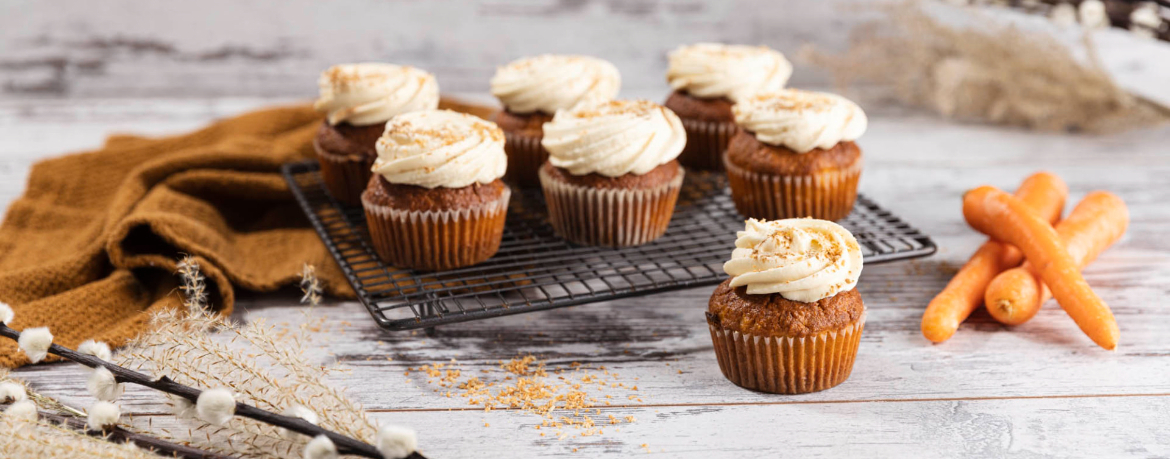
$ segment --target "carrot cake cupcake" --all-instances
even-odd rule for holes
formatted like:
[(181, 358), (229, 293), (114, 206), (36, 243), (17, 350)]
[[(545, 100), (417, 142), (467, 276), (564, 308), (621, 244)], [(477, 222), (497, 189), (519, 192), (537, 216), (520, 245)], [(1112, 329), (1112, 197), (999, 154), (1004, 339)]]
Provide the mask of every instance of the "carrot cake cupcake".
[(375, 143), (384, 131), (385, 123), (397, 114), (437, 108), (439, 101), (439, 88), (433, 75), (417, 68), (380, 63), (360, 63), (333, 66), (321, 74), (319, 81), (320, 96), (313, 107), (326, 114), (326, 119), (318, 131), (313, 143), (320, 163), (322, 179), (327, 190), (338, 200), (348, 205), (357, 205), (370, 176), (370, 168), (376, 155)]
[(445, 110), (430, 110), (399, 115), (386, 124), (385, 134), (377, 141), (377, 152), (368, 186), (361, 196), (371, 239), (378, 255), (386, 262), (395, 266), (430, 271), (454, 269), (479, 263), (495, 254), (501, 242), (510, 190), (500, 179), (506, 171), (503, 132), (494, 124), (471, 115)]
[(863, 134), (867, 126), (866, 114), (855, 103), (833, 94), (787, 89), (752, 96), (735, 104), (732, 110), (740, 129), (730, 142), (724, 156), (732, 197), (738, 211), (745, 217), (767, 219), (810, 217), (834, 221), (846, 217), (852, 210), (863, 165), (862, 152), (854, 141)]
[(679, 47), (670, 53), (667, 81), (674, 90), (664, 104), (681, 118), (687, 133), (687, 146), (679, 157), (680, 163), (687, 167), (708, 170), (723, 170), (722, 155), (737, 128), (731, 108), (733, 104), (757, 93), (783, 89), (792, 73), (792, 66), (781, 53), (764, 46), (729, 45), (712, 43), (700, 43)]
[(738, 232), (734, 252), (723, 268), (731, 278), (719, 285), (710, 299), (707, 317), (720, 369), (729, 380), (743, 388), (772, 393), (797, 394), (823, 390), (838, 385), (849, 377), (858, 348), (865, 318), (865, 307), (855, 287), (862, 269), (862, 254), (856, 239), (848, 230), (832, 222), (806, 218), (773, 221), (747, 220), (744, 231)]
[(557, 110), (568, 109), (580, 103), (609, 101), (616, 97), (620, 88), (620, 74), (611, 63), (593, 57), (565, 55), (541, 55), (518, 60), (499, 68), (491, 81), (491, 93), (500, 100), (504, 107), (494, 119), (505, 133), (508, 158), (508, 181), (520, 186), (533, 187), (539, 185), (538, 170), (548, 157), (548, 153), (541, 145), (542, 125), (551, 120)]
[(570, 110), (560, 110), (543, 128), (544, 136), (542, 144), (550, 156), (538, 173), (548, 207), (551, 224), (559, 235), (575, 243), (616, 247), (640, 245), (656, 239), (666, 231), (683, 181), (684, 171), (676, 160), (686, 141), (685, 131), (678, 117), (668, 109), (649, 101), (616, 100), (607, 102), (582, 105)]

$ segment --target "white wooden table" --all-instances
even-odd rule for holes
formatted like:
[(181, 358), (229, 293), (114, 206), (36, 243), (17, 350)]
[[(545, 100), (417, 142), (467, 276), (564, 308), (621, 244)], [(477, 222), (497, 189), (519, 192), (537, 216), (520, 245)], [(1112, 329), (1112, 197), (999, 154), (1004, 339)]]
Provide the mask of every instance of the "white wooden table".
[[(764, 395), (741, 389), (724, 380), (716, 364), (703, 314), (710, 287), (442, 327), (436, 336), (380, 333), (359, 303), (334, 301), (320, 309), (324, 329), (314, 337), (322, 360), (338, 360), (351, 370), (336, 380), (380, 420), (418, 428), (424, 453), (433, 458), (570, 456), (613, 457), (652, 453), (668, 457), (1116, 457), (1170, 457), (1170, 228), (1170, 127), (1105, 137), (1041, 134), (983, 126), (957, 125), (924, 115), (876, 109), (862, 144), (868, 159), (861, 190), (933, 237), (941, 249), (927, 259), (865, 267), (859, 287), (870, 314), (851, 379), (829, 391), (799, 396)], [(1098, 349), (1053, 302), (1028, 324), (1008, 330), (980, 311), (947, 343), (932, 346), (919, 332), (921, 310), (984, 238), (965, 226), (959, 208), (961, 192), (984, 183), (1012, 190), (1024, 176), (1041, 168), (1058, 173), (1071, 185), (1071, 203), (1092, 189), (1107, 189), (1125, 198), (1133, 219), (1127, 236), (1085, 271), (1088, 281), (1113, 308), (1121, 329), (1121, 342), (1115, 353)], [(601, 414), (638, 419), (602, 435), (558, 440), (533, 428), (540, 418), (517, 410), (482, 411), (460, 398), (441, 397), (422, 377), (404, 375), (408, 367), (457, 359), (465, 369), (478, 370), (527, 352), (546, 358), (551, 368), (569, 364), (603, 365), (639, 386), (639, 400), (619, 400)], [(158, 134), (192, 129), (212, 119), (273, 102), (265, 99), (85, 100), (0, 102), (0, 206), (20, 195), (30, 165), (36, 159), (99, 145), (104, 135), (116, 131)], [(79, 406), (88, 406), (83, 370), (71, 364), (29, 367), (16, 372), (45, 393)], [(239, 319), (281, 323), (302, 320), (295, 296), (243, 296), (237, 307)], [(131, 389), (124, 399), (123, 412), (164, 424), (172, 422), (165, 406), (147, 392)]]

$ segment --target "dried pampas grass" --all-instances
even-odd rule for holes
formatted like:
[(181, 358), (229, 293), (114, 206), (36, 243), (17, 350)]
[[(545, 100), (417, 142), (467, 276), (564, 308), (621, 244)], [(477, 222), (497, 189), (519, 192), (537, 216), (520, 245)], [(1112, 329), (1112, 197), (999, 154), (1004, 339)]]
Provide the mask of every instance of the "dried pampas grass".
[(0, 415), (0, 456), (13, 459), (63, 459), (84, 458), (107, 459), (156, 459), (164, 457), (129, 443), (113, 443), (47, 419), (39, 419), (38, 410), (61, 412), (84, 419), (86, 414), (65, 406), (54, 400), (29, 390), (23, 383), (12, 378), (6, 370), (0, 370), (0, 383), (14, 390), (18, 388), (26, 398), (10, 405)]
[(6, 459), (74, 459), (78, 458), (97, 459), (159, 459), (163, 457), (129, 443), (115, 443), (106, 441), (100, 437), (94, 437), (46, 420), (33, 421), (5, 416), (0, 418), (0, 449)]
[(800, 54), (804, 60), (832, 71), (839, 85), (871, 84), (888, 90), (903, 103), (929, 108), (947, 117), (968, 121), (987, 122), (1047, 131), (1115, 132), (1167, 121), (1170, 117), (1154, 105), (1137, 99), (1118, 87), (1096, 61), (1092, 44), (1086, 36), (1087, 59), (1082, 62), (1063, 44), (1044, 32), (1022, 30), (971, 10), (969, 26), (961, 27), (945, 24), (924, 10), (921, 2), (911, 1), (879, 7), (886, 18), (859, 25), (852, 33), (850, 50), (837, 56), (808, 46)]
[[(331, 369), (306, 360), (309, 319), (297, 330), (276, 331), (259, 320), (244, 326), (220, 316), (207, 307), (207, 287), (196, 258), (186, 256), (178, 265), (184, 307), (162, 311), (152, 316), (152, 329), (133, 340), (116, 358), (119, 366), (90, 356), (110, 357), (110, 349), (102, 343), (87, 340), (78, 351), (56, 347), (53, 354), (94, 368), (86, 385), (90, 393), (98, 400), (84, 413), (35, 394), (0, 370), (0, 397), (17, 402), (2, 415), (0, 457), (19, 452), (21, 457), (124, 457), (104, 455), (109, 448), (74, 442), (49, 452), (40, 446), (54, 446), (47, 439), (62, 435), (58, 430), (86, 433), (100, 430), (113, 441), (143, 444), (160, 451), (211, 458), (214, 452), (237, 457), (276, 458), (298, 458), (310, 453), (322, 458), (342, 452), (367, 457), (384, 457), (387, 441), (359, 406), (327, 383)], [(125, 426), (118, 406), (110, 402), (122, 395), (122, 381), (156, 389), (172, 399), (179, 421), (188, 425), (177, 428), (155, 427), (150, 418), (136, 419), (129, 415)], [(20, 333), (0, 324), (0, 336), (18, 341), (22, 350), (36, 360), (44, 357), (54, 337), (45, 328), (30, 328)], [(303, 268), (305, 302), (316, 305), (320, 300), (320, 285), (311, 266)], [(391, 442), (395, 457), (410, 455), (418, 445), (413, 440)], [(318, 433), (328, 439), (328, 446), (319, 441), (313, 448), (305, 449)], [(38, 406), (69, 415), (42, 412), (37, 420)], [(140, 457), (134, 448), (122, 448), (115, 450)], [(287, 417), (299, 418), (305, 422), (294, 422)], [(43, 432), (42, 426), (56, 429)]]
[[(307, 359), (308, 323), (291, 330), (278, 330), (262, 321), (240, 324), (212, 313), (206, 304), (205, 283), (195, 260), (188, 258), (181, 261), (179, 272), (186, 304), (184, 310), (161, 312), (154, 317), (151, 331), (140, 336), (113, 358), (121, 365), (157, 376), (166, 376), (181, 384), (206, 388), (223, 387), (230, 388), (236, 400), (268, 411), (294, 413), (304, 419), (315, 418), (315, 425), (369, 443), (375, 441), (377, 428), (358, 404), (327, 383), (334, 368), (313, 363)], [(233, 417), (223, 425), (213, 425), (197, 416), (199, 409), (188, 402), (171, 403), (189, 428), (164, 430), (144, 424), (131, 426), (166, 440), (193, 445), (202, 449), (239, 457), (268, 457), (301, 458), (310, 438), (303, 435), (285, 435), (282, 429), (247, 418)], [(319, 284), (310, 265), (304, 271), (305, 302), (315, 304), (320, 298)]]

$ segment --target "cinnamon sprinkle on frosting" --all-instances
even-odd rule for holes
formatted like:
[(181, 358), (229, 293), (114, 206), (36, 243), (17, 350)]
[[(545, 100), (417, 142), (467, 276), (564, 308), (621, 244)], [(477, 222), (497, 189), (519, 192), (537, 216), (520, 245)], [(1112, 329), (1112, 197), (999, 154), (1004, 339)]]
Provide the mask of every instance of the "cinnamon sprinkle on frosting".
[(731, 258), (724, 266), (724, 271), (732, 277), (731, 287), (747, 286), (747, 294), (766, 294), (777, 293), (791, 301), (814, 302), (854, 288), (862, 269), (862, 256), (860, 246), (849, 231), (833, 222), (808, 218), (769, 221), (750, 219), (745, 222), (745, 230), (737, 234), (736, 247)]

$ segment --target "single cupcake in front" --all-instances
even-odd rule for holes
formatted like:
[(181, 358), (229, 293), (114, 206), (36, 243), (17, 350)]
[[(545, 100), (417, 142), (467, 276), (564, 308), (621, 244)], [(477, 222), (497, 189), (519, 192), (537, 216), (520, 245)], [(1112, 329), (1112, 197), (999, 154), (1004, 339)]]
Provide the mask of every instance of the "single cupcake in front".
[(338, 200), (349, 205), (357, 205), (370, 177), (370, 168), (376, 156), (375, 144), (385, 129), (385, 123), (397, 114), (437, 108), (439, 101), (439, 88), (434, 76), (417, 68), (379, 63), (359, 63), (333, 66), (321, 74), (319, 81), (320, 96), (313, 107), (326, 114), (326, 120), (319, 129), (313, 142), (320, 164), (322, 180), (327, 190)]
[(664, 105), (679, 115), (687, 133), (687, 146), (678, 158), (685, 167), (707, 170), (723, 170), (722, 155), (737, 129), (731, 107), (735, 103), (758, 93), (783, 89), (794, 69), (782, 54), (764, 46), (729, 45), (713, 43), (700, 43), (679, 47), (670, 53), (667, 80), (673, 90)]
[(428, 271), (448, 270), (480, 263), (495, 254), (501, 242), (507, 208), (511, 191), (500, 179), (506, 172), (503, 134), (495, 124), (470, 115), (444, 110), (432, 110), (398, 115), (387, 124), (385, 134), (377, 141), (377, 157), (372, 167), (373, 174), (361, 198), (374, 248), (383, 261), (395, 266)]
[(504, 109), (497, 113), (495, 120), (504, 132), (507, 140), (506, 147), (509, 162), (507, 180), (521, 187), (539, 186), (538, 169), (548, 158), (548, 153), (541, 145), (543, 124), (551, 120), (558, 110), (568, 109), (583, 103), (608, 101), (616, 97), (620, 89), (620, 75), (616, 67), (604, 60), (586, 56), (560, 55), (541, 55), (515, 61), (497, 69), (491, 81), (491, 92), (503, 103)]
[(616, 247), (633, 246), (648, 243), (661, 236), (667, 230), (683, 181), (684, 171), (676, 159), (686, 143), (685, 132), (678, 117), (668, 109), (649, 101), (614, 100), (558, 111), (552, 121), (544, 125), (543, 146), (550, 152), (549, 160), (540, 168), (539, 175), (552, 226), (561, 237), (580, 244)]
[(724, 155), (732, 197), (738, 211), (745, 217), (767, 219), (810, 217), (835, 221), (846, 217), (852, 210), (863, 165), (862, 152), (854, 142), (867, 128), (867, 119), (862, 109), (848, 99), (832, 94), (788, 89), (753, 96), (736, 104), (733, 109), (740, 130), (731, 141)]
[(709, 300), (707, 318), (720, 370), (729, 380), (742, 387), (763, 392), (789, 394), (815, 392), (836, 386), (850, 377), (865, 319), (865, 307), (855, 287), (862, 269), (862, 254), (856, 239), (848, 230), (832, 222), (807, 218), (771, 221), (747, 219), (744, 231), (737, 233), (736, 247), (723, 269), (731, 278), (719, 285)]

